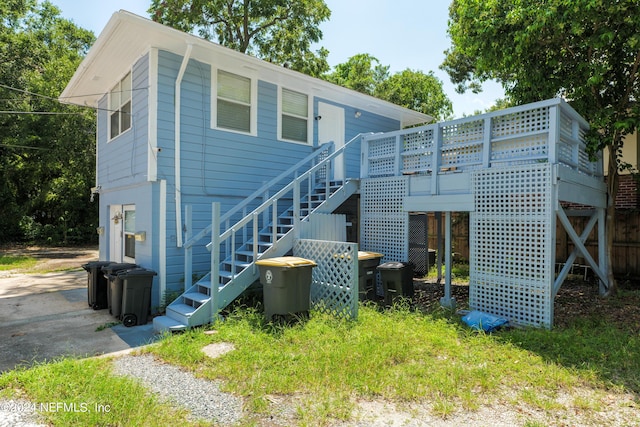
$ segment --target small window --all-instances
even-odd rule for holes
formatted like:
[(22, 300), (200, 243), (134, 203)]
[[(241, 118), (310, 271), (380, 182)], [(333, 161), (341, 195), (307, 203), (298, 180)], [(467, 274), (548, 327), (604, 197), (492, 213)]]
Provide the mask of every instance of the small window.
[(217, 127), (244, 132), (251, 133), (251, 110), (252, 96), (251, 92), (252, 84), (251, 79), (224, 71), (218, 69), (217, 76), (217, 106), (216, 121)]
[(124, 212), (124, 228), (123, 232), (124, 236), (124, 257), (126, 258), (135, 259), (135, 207), (125, 207)]
[(282, 89), (282, 111), (281, 134), (281, 139), (307, 143), (308, 141), (308, 96), (304, 94), (286, 89)]
[(114, 138), (127, 130), (131, 128), (131, 117), (132, 109), (131, 105), (132, 91), (131, 73), (129, 72), (111, 91), (109, 95), (109, 109), (110, 119), (109, 123), (110, 127), (110, 139)]

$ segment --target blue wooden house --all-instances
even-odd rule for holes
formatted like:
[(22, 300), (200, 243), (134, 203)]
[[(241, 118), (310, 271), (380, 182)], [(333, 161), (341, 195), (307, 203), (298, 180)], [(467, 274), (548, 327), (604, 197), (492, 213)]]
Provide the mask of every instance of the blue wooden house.
[[(199, 307), (210, 305), (212, 283), (218, 282), (220, 292), (214, 292), (218, 309), (229, 303), (256, 279), (256, 268), (248, 268), (261, 256), (279, 256), (291, 251), (293, 236), (300, 237), (300, 222), (312, 214), (331, 214), (353, 198), (358, 189), (349, 178), (359, 178), (361, 161), (360, 134), (392, 131), (432, 121), (429, 116), (251, 57), (121, 10), (113, 15), (60, 97), (62, 101), (97, 109), (97, 178), (92, 192), (98, 195), (100, 260), (132, 262), (157, 272), (152, 289), (152, 308), (162, 307), (167, 293), (187, 291), (166, 310), (173, 311), (173, 319), (157, 329), (181, 329), (211, 318), (209, 308), (198, 314)], [(214, 253), (222, 262), (210, 262)], [(213, 230), (212, 223), (220, 224), (220, 230)], [(330, 238), (330, 226), (323, 229)]]

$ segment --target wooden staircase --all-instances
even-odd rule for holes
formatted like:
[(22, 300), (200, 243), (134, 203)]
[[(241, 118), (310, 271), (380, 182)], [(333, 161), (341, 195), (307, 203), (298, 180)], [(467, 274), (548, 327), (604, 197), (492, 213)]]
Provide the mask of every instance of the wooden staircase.
[[(296, 203), (277, 216), (274, 223), (273, 221), (253, 235), (236, 250), (220, 262), (217, 280), (212, 280), (212, 273), (208, 274), (191, 286), (167, 307), (165, 315), (154, 318), (153, 323), (156, 332), (181, 330), (210, 323), (216, 314), (227, 306), (259, 278), (259, 272), (254, 262), (263, 257), (270, 258), (284, 255), (291, 251), (296, 237), (296, 221), (304, 221), (313, 222), (315, 214), (326, 214), (332, 212), (358, 190), (358, 181), (350, 180), (345, 183), (338, 181), (331, 181), (316, 186)], [(239, 227), (255, 221), (255, 210), (233, 226), (234, 234)], [(262, 205), (275, 205), (274, 200), (278, 200), (275, 196)], [(217, 295), (212, 295), (212, 287), (218, 291)]]

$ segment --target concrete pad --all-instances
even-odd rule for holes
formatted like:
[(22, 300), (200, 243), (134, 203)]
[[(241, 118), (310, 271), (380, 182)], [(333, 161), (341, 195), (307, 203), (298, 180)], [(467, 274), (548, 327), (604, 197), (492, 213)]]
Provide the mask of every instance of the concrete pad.
[(0, 278), (0, 372), (13, 369), (18, 366), (28, 366), (36, 362), (50, 361), (63, 356), (86, 357), (121, 351), (141, 346), (154, 341), (158, 336), (154, 335), (152, 323), (127, 328), (122, 325), (106, 327), (117, 320), (105, 310), (94, 310), (89, 308), (87, 300), (87, 273), (83, 270), (57, 273), (29, 275), (16, 275)]

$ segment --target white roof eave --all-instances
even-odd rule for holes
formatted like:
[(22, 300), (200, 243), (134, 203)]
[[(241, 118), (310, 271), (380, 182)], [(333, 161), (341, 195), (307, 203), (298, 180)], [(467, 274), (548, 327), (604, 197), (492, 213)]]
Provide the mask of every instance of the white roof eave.
[(97, 108), (98, 102), (131, 67), (137, 59), (143, 56), (152, 48), (166, 50), (183, 56), (189, 44), (194, 46), (192, 57), (205, 62), (213, 54), (224, 56), (225, 60), (244, 63), (249, 68), (257, 70), (260, 79), (274, 82), (279, 80), (298, 81), (314, 90), (314, 95), (367, 111), (399, 120), (403, 126), (410, 126), (434, 121), (432, 117), (322, 80), (243, 54), (203, 39), (157, 23), (126, 11), (120, 10), (113, 15), (80, 65), (58, 99), (62, 102)]

